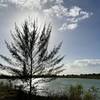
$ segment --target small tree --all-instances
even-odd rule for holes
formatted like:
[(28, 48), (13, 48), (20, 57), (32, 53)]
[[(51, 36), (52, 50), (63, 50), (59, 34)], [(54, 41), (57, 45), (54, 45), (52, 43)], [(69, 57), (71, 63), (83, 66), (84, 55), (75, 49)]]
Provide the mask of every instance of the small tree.
[(27, 22), (29, 21), (25, 21), (25, 22), (22, 27), (22, 31), (15, 23), (15, 31), (16, 33), (11, 34), (13, 41), (9, 44), (5, 41), (7, 47), (13, 59), (7, 57), (3, 55), (0, 55), (0, 57), (4, 59), (9, 65), (9, 67), (5, 67), (5, 65), (2, 65), (4, 69), (8, 68), (13, 75), (20, 76), (24, 77), (25, 78), (20, 80), (24, 83), (27, 82), (30, 90), (29, 91), (30, 95), (32, 92), (32, 88), (35, 86), (32, 86), (32, 76), (35, 75), (54, 75), (59, 73), (63, 71), (63, 69), (61, 69), (63, 65), (64, 64), (59, 64), (62, 60), (65, 57), (61, 57), (58, 55), (57, 54), (60, 48), (62, 43), (60, 43), (56, 48), (55, 46), (51, 52), (48, 51), (48, 46), (51, 33), (52, 28), (51, 25), (48, 25), (47, 28), (45, 24), (42, 30), (43, 31), (39, 31), (39, 27), (36, 25), (36, 21), (34, 21), (31, 25)]

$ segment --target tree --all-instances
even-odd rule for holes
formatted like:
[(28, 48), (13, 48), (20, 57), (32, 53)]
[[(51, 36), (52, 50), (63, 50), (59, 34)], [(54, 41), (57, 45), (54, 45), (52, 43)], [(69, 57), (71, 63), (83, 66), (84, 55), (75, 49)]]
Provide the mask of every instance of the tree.
[(56, 47), (54, 47), (52, 51), (48, 51), (48, 46), (51, 33), (52, 28), (51, 25), (48, 25), (47, 28), (45, 24), (43, 27), (41, 32), (38, 27), (35, 20), (31, 25), (27, 22), (29, 21), (25, 21), (22, 27), (22, 29), (20, 28), (15, 24), (15, 33), (12, 33), (11, 35), (13, 40), (9, 45), (9, 43), (5, 41), (7, 47), (12, 57), (12, 58), (7, 57), (3, 55), (0, 55), (0, 57), (6, 61), (9, 65), (9, 67), (4, 66), (6, 65), (1, 64), (3, 69), (8, 69), (12, 74), (13, 75), (24, 77), (24, 78), (20, 80), (24, 83), (27, 82), (29, 87), (29, 92), (31, 95), (34, 85), (32, 85), (32, 76), (35, 75), (54, 75), (59, 73), (63, 71), (62, 66), (64, 65), (60, 63), (64, 57), (65, 56), (60, 57), (58, 54), (58, 52), (62, 44), (62, 42)]

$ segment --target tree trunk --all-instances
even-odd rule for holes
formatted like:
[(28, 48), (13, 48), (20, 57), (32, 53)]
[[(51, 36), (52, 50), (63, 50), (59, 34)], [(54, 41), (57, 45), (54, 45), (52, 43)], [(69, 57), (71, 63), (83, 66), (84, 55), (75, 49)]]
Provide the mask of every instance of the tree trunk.
[(31, 59), (31, 63), (30, 76), (30, 89), (29, 93), (30, 99), (31, 100), (32, 92), (32, 56)]
[(32, 78), (30, 78), (30, 85), (29, 96), (30, 100), (31, 100), (32, 90)]

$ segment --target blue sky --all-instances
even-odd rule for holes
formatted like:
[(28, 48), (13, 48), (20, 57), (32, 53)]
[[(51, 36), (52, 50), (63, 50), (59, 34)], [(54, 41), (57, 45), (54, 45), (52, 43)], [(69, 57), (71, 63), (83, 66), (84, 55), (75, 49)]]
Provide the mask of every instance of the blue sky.
[(60, 52), (63, 55), (65, 55), (64, 61), (66, 70), (64, 72), (65, 74), (69, 74), (92, 73), (100, 73), (100, 4), (99, 6), (100, 2), (99, 0), (0, 0), (0, 53), (3, 54), (8, 55), (8, 52), (5, 46), (4, 41), (5, 40), (11, 41), (10, 32), (10, 30), (14, 30), (14, 25), (15, 21), (18, 25), (22, 25), (22, 24), (24, 20), (29, 18), (30, 17), (33, 21), (34, 19), (34, 18), (38, 17), (39, 23), (41, 25), (45, 22), (49, 23), (50, 21), (53, 27), (52, 34), (50, 42), (50, 48), (61, 41), (63, 41), (63, 45)]

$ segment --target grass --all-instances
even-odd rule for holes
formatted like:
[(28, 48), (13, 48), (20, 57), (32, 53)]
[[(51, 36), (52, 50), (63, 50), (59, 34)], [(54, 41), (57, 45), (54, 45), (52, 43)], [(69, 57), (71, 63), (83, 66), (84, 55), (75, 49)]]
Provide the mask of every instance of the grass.
[[(30, 100), (30, 97), (28, 93), (20, 89), (16, 89), (12, 87), (8, 84), (3, 84), (3, 82), (1, 82), (0, 85), (0, 100)], [(46, 96), (42, 96), (36, 95), (38, 96), (34, 95), (31, 95), (31, 100), (67, 100), (67, 97), (63, 96), (59, 97), (60, 96), (50, 96), (44, 97)]]
[(17, 92), (17, 91), (8, 85), (7, 82), (5, 85), (2, 81), (0, 84), (0, 100), (14, 100), (16, 96)]
[(52, 95), (48, 94), (48, 96), (47, 96), (31, 95), (31, 99), (30, 99), (30, 95), (26, 92), (20, 89), (17, 89), (13, 88), (11, 84), (3, 84), (1, 81), (0, 86), (0, 100), (95, 100), (97, 99), (97, 89), (94, 87), (92, 87), (86, 91), (85, 89), (85, 92), (82, 86), (83, 85), (78, 84), (80, 85), (72, 86), (72, 84), (68, 90), (67, 89), (66, 96), (64, 92), (64, 95), (58, 95), (60, 94), (55, 95), (54, 96), (52, 92)]

